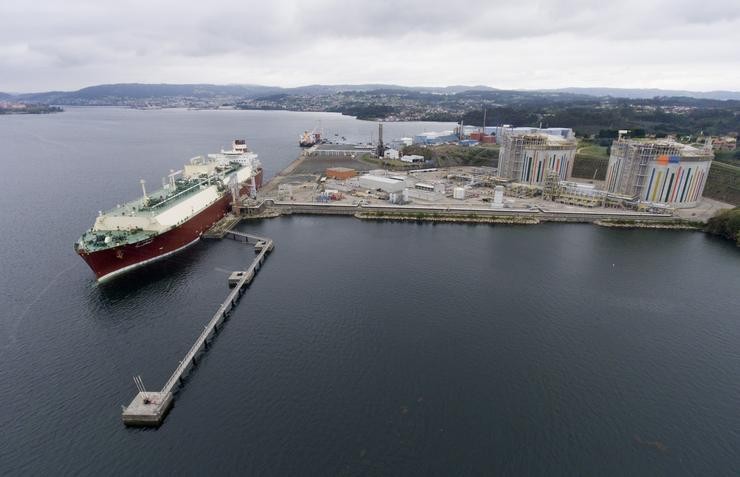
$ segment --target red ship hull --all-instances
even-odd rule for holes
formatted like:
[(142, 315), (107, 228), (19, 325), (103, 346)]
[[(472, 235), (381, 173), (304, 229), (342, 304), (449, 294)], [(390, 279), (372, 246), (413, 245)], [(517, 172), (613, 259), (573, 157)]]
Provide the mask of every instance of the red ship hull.
[(201, 234), (222, 218), (230, 209), (230, 195), (226, 194), (211, 205), (184, 223), (157, 236), (143, 241), (93, 252), (77, 251), (94, 272), (98, 280), (102, 280), (169, 255), (183, 249), (197, 241)]
[[(139, 242), (93, 252), (78, 250), (79, 254), (93, 271), (99, 281), (106, 279), (132, 269), (165, 257), (184, 249), (198, 240), (200, 236), (228, 213), (231, 207), (231, 194), (226, 193), (214, 203), (182, 224), (155, 237)], [(263, 172), (261, 168), (254, 178), (257, 190), (261, 189)], [(242, 193), (247, 193), (251, 187), (251, 183), (240, 188)]]

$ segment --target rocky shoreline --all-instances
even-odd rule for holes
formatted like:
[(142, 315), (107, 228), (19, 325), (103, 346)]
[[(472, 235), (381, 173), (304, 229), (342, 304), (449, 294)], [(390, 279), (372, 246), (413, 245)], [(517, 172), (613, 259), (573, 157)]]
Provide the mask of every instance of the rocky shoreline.
[(639, 229), (658, 229), (683, 230), (702, 231), (705, 224), (698, 222), (667, 222), (659, 223), (641, 222), (637, 221), (633, 222), (621, 222), (605, 220), (599, 220), (592, 222), (596, 225), (604, 227), (616, 228)]
[(434, 214), (405, 214), (383, 213), (374, 213), (358, 213), (354, 215), (357, 219), (368, 220), (404, 221), (423, 222), (450, 223), (489, 224), (524, 225), (531, 225), (540, 224), (539, 220), (535, 218), (510, 216), (502, 217), (491, 216), (487, 217), (483, 216), (454, 216)]

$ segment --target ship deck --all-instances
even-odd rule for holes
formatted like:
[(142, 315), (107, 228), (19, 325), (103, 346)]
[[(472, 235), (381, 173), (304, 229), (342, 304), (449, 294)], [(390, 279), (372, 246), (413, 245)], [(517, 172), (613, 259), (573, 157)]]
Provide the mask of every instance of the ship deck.
[[(125, 230), (107, 231), (95, 231), (91, 230), (84, 233), (77, 242), (78, 245), (83, 247), (84, 251), (90, 253), (122, 245), (135, 244), (154, 237), (158, 233), (150, 231), (142, 230), (129, 231)], [(111, 236), (111, 242), (107, 243), (97, 240), (99, 236)]]
[[(147, 193), (147, 198), (141, 197), (127, 202), (105, 212), (104, 215), (121, 215), (152, 216), (157, 215), (167, 208), (173, 206), (186, 199), (203, 188), (213, 184), (216, 178), (191, 181), (189, 184), (182, 188), (178, 187), (174, 193), (167, 189), (161, 188), (151, 193)], [(228, 170), (227, 174), (233, 172)]]
[[(243, 166), (234, 164), (231, 168), (211, 177), (191, 180), (187, 184), (179, 183), (174, 191), (169, 188), (161, 188), (147, 194), (147, 198), (141, 197), (129, 201), (105, 212), (104, 215), (111, 216), (124, 216), (153, 217), (160, 214), (168, 208), (175, 206), (203, 189), (212, 185), (218, 180), (236, 172)], [(83, 234), (76, 244), (87, 252), (93, 252), (120, 245), (133, 244), (149, 239), (162, 231), (137, 229), (129, 230), (96, 230), (92, 228)], [(110, 243), (104, 243), (103, 236), (110, 236)]]
[[(184, 200), (201, 190), (201, 184), (207, 185), (208, 181), (197, 182), (173, 194), (163, 188), (148, 195), (149, 200), (154, 198), (163, 200), (159, 204), (152, 206), (147, 206), (143, 197), (130, 201), (105, 213), (105, 215), (116, 215), (123, 216), (127, 215), (152, 217), (162, 212), (164, 208), (173, 206)], [(91, 229), (82, 234), (78, 242), (87, 252), (93, 252), (120, 245), (133, 244), (144, 241), (157, 235), (160, 231), (138, 229), (130, 230), (97, 230)], [(109, 243), (99, 240), (99, 236), (111, 236), (111, 242)]]

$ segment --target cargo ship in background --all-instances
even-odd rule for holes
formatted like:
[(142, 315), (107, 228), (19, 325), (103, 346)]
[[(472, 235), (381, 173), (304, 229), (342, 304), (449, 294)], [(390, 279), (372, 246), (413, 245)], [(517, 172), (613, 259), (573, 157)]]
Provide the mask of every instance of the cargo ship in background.
[(306, 131), (301, 135), (299, 137), (299, 147), (311, 147), (317, 144), (322, 143), (322, 136), (320, 132), (315, 129), (311, 132)]
[(74, 246), (75, 251), (85, 260), (100, 281), (175, 253), (196, 242), (200, 236), (230, 211), (232, 204), (242, 196), (253, 196), (262, 186), (263, 170), (256, 154), (249, 150), (244, 140), (234, 140), (231, 150), (224, 150), (220, 153), (194, 157), (180, 170), (171, 172), (163, 181), (162, 189), (147, 194), (144, 181), (141, 181), (143, 196), (107, 212), (100, 212), (92, 228), (83, 234)]

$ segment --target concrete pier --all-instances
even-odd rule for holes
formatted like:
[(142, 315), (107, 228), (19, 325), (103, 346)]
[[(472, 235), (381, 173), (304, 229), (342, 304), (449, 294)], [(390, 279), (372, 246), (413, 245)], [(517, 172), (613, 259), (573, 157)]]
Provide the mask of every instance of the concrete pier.
[(238, 232), (229, 229), (237, 223), (232, 223), (227, 230), (223, 230), (223, 236), (247, 244), (255, 244), (260, 241), (265, 243), (248, 268), (242, 272), (234, 281), (233, 288), (208, 322), (188, 352), (159, 392), (139, 392), (133, 399), (129, 405), (123, 408), (122, 417), (124, 424), (128, 426), (158, 426), (162, 423), (174, 401), (175, 392), (196, 363), (196, 357), (207, 349), (208, 345), (237, 304), (269, 253), (275, 248), (271, 239)]
[(139, 392), (134, 398), (128, 407), (123, 408), (122, 418), (124, 423), (128, 426), (139, 426), (143, 427), (154, 426), (158, 426), (162, 421), (171, 407), (173, 399), (172, 393), (152, 392)]

